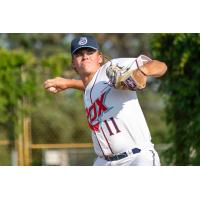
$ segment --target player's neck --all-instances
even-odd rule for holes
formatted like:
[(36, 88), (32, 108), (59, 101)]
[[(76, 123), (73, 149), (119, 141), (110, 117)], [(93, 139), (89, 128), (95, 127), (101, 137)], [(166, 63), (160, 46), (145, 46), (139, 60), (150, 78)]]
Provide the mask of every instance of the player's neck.
[(93, 69), (93, 70), (89, 72), (85, 72), (81, 74), (82, 73), (79, 73), (80, 77), (83, 82), (84, 86), (86, 87), (92, 79), (101, 66), (99, 66)]
[(81, 78), (85, 87), (87, 86), (92, 79), (95, 74), (96, 73), (91, 73), (93, 74), (89, 74), (86, 76), (81, 76)]

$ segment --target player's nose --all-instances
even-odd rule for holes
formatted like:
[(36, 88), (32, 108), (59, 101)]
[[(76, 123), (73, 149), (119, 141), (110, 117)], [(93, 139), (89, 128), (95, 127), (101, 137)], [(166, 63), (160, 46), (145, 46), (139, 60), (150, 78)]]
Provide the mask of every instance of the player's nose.
[(83, 55), (83, 59), (87, 59), (88, 57), (88, 56), (87, 52), (84, 52)]

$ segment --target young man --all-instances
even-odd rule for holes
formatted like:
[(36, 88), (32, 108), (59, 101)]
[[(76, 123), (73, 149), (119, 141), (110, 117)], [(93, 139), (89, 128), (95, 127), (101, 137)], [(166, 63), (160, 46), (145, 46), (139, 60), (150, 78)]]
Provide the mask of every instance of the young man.
[[(160, 164), (159, 158), (151, 141), (151, 136), (142, 111), (137, 98), (136, 92), (132, 86), (132, 82), (125, 83), (120, 89), (111, 84), (111, 79), (107, 76), (110, 64), (120, 66), (120, 69), (130, 69), (135, 67), (137, 76), (141, 78), (145, 86), (148, 76), (160, 77), (166, 72), (167, 66), (162, 62), (155, 60), (153, 60), (143, 55), (136, 58), (122, 58), (114, 59), (103, 64), (103, 56), (95, 39), (90, 36), (83, 36), (77, 38), (72, 41), (71, 45), (72, 63), (75, 70), (80, 76), (81, 80), (74, 80), (64, 79), (59, 77), (45, 81), (44, 86), (47, 90), (56, 93), (69, 88), (74, 88), (84, 90), (84, 102), (89, 126), (92, 131), (92, 137), (95, 151), (98, 157), (93, 165), (110, 166), (118, 166), (122, 165), (133, 166), (140, 166), (144, 165), (153, 166), (159, 166)], [(115, 77), (115, 81), (120, 78)]]

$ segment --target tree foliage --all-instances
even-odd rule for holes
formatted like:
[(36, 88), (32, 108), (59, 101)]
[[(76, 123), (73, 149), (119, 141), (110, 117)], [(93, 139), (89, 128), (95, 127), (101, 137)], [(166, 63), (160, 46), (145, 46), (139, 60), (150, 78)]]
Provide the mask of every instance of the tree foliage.
[[(84, 137), (87, 132), (87, 123), (82, 123), (81, 119), (75, 123), (76, 119), (78, 120), (81, 112), (83, 113), (83, 104), (81, 108), (81, 102), (80, 95), (78, 95), (78, 99), (75, 91), (71, 91), (57, 96), (50, 94), (44, 90), (43, 83), (45, 79), (57, 76), (67, 73), (71, 74), (70, 63), (71, 62), (69, 54), (59, 53), (39, 59), (38, 59), (30, 52), (26, 52), (22, 50), (12, 50), (0, 49), (0, 80), (1, 78), (0, 87), (0, 126), (2, 130), (7, 130), (10, 140), (14, 141), (16, 139), (16, 135), (22, 133), (20, 129), (20, 119), (25, 115), (31, 115), (33, 120), (32, 127), (32, 131), (34, 135), (33, 141), (46, 143), (44, 142), (61, 142), (80, 141), (81, 137), (85, 142), (90, 137)], [(74, 136), (73, 135), (75, 131), (80, 133), (80, 137)], [(86, 116), (82, 116), (83, 119)], [(67, 126), (63, 126), (64, 123)]]
[[(34, 102), (36, 99), (35, 93), (36, 89), (36, 78), (34, 70), (35, 64), (35, 57), (30, 53), (26, 53), (22, 51), (13, 51), (11, 52), (4, 49), (0, 49), (0, 81), (1, 79), (0, 86), (0, 114), (1, 112), (0, 118), (0, 122), (2, 126), (8, 130), (10, 138), (13, 140), (16, 133), (16, 129), (20, 116), (28, 112), (30, 108), (28, 104), (24, 104), (24, 101)], [(27, 97), (25, 101), (24, 97)]]
[(200, 77), (200, 61), (199, 57), (200, 53), (200, 34), (157, 34), (152, 41), (152, 46), (154, 57), (167, 63), (168, 71), (162, 82), (161, 90), (167, 95), (166, 101), (167, 105), (166, 109), (167, 115), (167, 122), (170, 127), (171, 139), (173, 142), (173, 148), (168, 153), (169, 162), (179, 165), (200, 165), (200, 139), (199, 135), (200, 129)]

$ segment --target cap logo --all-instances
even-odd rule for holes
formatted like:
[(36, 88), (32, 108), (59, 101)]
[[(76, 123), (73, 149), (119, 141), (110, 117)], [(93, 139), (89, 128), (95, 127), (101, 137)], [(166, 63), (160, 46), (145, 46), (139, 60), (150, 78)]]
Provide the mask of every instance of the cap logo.
[(83, 45), (87, 44), (87, 38), (85, 37), (81, 37), (78, 43), (79, 45)]

